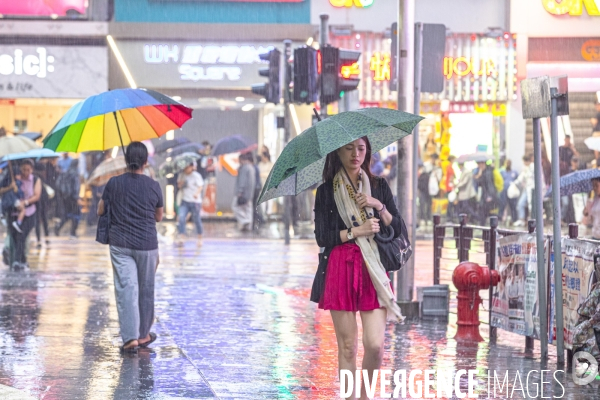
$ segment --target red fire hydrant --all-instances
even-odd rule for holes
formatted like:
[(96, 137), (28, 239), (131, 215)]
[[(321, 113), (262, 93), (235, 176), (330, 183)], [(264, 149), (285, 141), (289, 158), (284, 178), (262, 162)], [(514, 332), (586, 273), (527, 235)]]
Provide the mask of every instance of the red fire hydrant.
[(467, 261), (460, 263), (453, 272), (453, 283), (458, 291), (458, 319), (457, 324), (458, 328), (455, 336), (455, 340), (484, 341), (479, 332), (479, 319), (478, 314), (479, 306), (482, 302), (479, 292), (480, 290), (487, 289), (491, 286), (496, 286), (500, 280), (500, 276), (497, 271), (485, 267), (481, 267), (475, 263)]

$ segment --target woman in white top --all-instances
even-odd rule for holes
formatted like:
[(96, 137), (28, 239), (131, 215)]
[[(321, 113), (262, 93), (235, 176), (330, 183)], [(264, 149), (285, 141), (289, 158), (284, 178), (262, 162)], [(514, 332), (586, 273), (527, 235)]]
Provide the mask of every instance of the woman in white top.
[(592, 182), (594, 197), (588, 201), (583, 213), (585, 218), (588, 219), (592, 226), (592, 239), (600, 240), (600, 178), (593, 178)]

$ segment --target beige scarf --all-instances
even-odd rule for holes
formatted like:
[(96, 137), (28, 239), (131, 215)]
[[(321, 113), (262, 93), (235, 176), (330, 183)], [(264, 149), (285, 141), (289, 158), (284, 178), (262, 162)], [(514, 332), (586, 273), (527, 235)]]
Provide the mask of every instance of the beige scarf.
[[(390, 282), (384, 267), (381, 262), (377, 245), (373, 235), (356, 237), (355, 241), (360, 249), (370, 277), (376, 290), (379, 304), (387, 309), (388, 313), (388, 319), (394, 319), (398, 321), (404, 320), (400, 309), (395, 301), (393, 293), (391, 289)], [(357, 227), (361, 225), (369, 218), (374, 216), (372, 207), (369, 207), (359, 210), (355, 200), (355, 191), (352, 184), (342, 168), (336, 175), (333, 181), (334, 197), (339, 213), (347, 227)], [(371, 189), (369, 179), (366, 173), (361, 170), (358, 192), (361, 192), (371, 196)]]

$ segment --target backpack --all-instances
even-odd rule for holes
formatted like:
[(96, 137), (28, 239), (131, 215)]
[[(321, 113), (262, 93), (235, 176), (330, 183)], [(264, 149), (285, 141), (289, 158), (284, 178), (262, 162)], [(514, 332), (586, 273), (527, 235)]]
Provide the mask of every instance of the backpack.
[(428, 187), (428, 191), (430, 196), (437, 196), (440, 190), (440, 183), (437, 174), (441, 170), (434, 169), (431, 173), (429, 178)]
[(423, 172), (419, 175), (417, 183), (417, 187), (420, 192), (427, 193), (429, 192), (429, 185), (430, 173), (432, 172)]

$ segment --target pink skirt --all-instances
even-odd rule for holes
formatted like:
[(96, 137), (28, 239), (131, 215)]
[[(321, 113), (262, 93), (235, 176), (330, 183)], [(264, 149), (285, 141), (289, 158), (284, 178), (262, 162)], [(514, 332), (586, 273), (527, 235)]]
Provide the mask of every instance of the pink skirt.
[(322, 309), (327, 310), (350, 311), (370, 311), (380, 308), (376, 291), (370, 277), (360, 249), (358, 245), (354, 243), (345, 243), (335, 247), (331, 252), (328, 263), (325, 281), (325, 286), (318, 306)]

